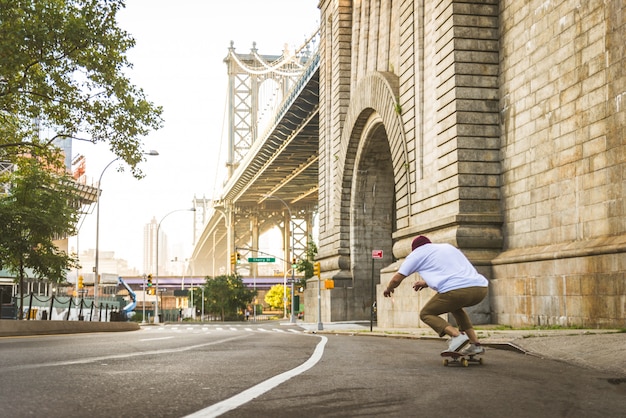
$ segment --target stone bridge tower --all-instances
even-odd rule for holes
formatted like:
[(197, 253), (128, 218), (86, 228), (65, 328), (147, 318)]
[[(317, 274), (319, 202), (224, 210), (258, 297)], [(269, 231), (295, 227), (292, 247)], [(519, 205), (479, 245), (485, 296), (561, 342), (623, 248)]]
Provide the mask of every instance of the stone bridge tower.
[[(623, 134), (626, 117), (622, 100), (626, 94), (625, 61), (620, 42), (626, 34), (623, 1), (602, 2), (499, 0), (377, 1), (321, 0), (319, 184), (319, 255), (324, 278), (334, 278), (335, 288), (322, 291), (322, 321), (369, 319), (372, 294), (377, 301), (379, 326), (419, 326), (417, 312), (430, 294), (414, 294), (408, 280), (399, 287), (393, 300), (381, 297), (384, 287), (410, 249), (411, 238), (424, 233), (437, 242), (448, 242), (460, 248), (490, 281), (490, 298), (471, 311), (475, 321), (520, 325), (546, 324), (623, 327), (626, 314), (626, 260), (625, 185), (626, 161)], [(317, 290), (311, 281), (306, 314), (317, 312)], [(371, 260), (372, 250), (383, 250), (383, 260)]]

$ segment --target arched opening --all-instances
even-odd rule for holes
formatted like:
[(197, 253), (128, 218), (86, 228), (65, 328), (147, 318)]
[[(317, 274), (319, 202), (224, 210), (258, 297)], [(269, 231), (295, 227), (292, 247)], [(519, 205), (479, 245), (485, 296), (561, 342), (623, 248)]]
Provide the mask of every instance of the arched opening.
[[(380, 281), (380, 269), (393, 260), (392, 248), (393, 244), (392, 235), (395, 225), (395, 185), (392, 158), (387, 133), (380, 118), (370, 119), (369, 127), (364, 129), (357, 155), (352, 184), (350, 231), (351, 229), (350, 254), (354, 290), (355, 316), (360, 319), (369, 319), (370, 309), (376, 297), (375, 287)], [(375, 259), (371, 256), (375, 250), (383, 252), (383, 259)]]

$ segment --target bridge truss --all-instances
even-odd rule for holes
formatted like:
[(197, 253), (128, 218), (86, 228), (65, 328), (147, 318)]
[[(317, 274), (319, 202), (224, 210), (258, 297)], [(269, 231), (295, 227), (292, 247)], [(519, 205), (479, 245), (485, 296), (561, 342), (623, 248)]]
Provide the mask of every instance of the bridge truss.
[[(228, 111), (228, 178), (218, 199), (211, 201), (203, 218), (204, 226), (198, 236), (190, 262), (190, 274), (215, 276), (232, 270), (230, 255), (238, 251), (244, 260), (257, 255), (259, 236), (275, 227), (281, 230), (283, 241), (283, 252), (279, 257), (284, 263), (284, 270), (290, 268), (292, 249), (296, 259), (305, 258), (317, 205), (318, 173), (318, 156), (319, 56), (317, 52), (319, 31), (306, 40), (303, 46), (291, 53), (286, 48), (280, 56), (260, 55), (254, 45), (249, 54), (237, 54), (232, 44), (224, 61), (227, 65), (229, 78)], [(256, 274), (257, 265), (239, 265), (240, 273)]]

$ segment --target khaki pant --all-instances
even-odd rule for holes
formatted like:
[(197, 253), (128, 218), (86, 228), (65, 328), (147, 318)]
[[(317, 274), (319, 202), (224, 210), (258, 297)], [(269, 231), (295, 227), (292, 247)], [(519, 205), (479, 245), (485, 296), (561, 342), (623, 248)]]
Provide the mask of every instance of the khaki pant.
[(420, 313), (420, 319), (434, 330), (441, 336), (445, 335), (444, 329), (450, 325), (446, 320), (442, 319), (439, 315), (446, 313), (451, 313), (455, 319), (458, 325), (459, 331), (464, 331), (473, 327), (469, 317), (463, 309), (477, 304), (483, 300), (486, 296), (488, 291), (488, 287), (469, 287), (455, 290), (444, 293), (437, 293), (430, 299), (422, 309)]

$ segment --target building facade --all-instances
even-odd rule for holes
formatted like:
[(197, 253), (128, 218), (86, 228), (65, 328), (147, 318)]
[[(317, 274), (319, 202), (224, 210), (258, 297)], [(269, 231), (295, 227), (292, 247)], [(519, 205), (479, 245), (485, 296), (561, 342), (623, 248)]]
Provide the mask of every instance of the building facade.
[[(626, 67), (623, 44), (626, 34), (626, 7), (622, 0), (473, 0), (397, 0), (321, 0), (319, 186), (319, 254), (324, 278), (334, 278), (335, 288), (324, 290), (320, 303), (323, 321), (369, 318), (371, 306), (376, 300), (379, 326), (420, 326), (417, 312), (430, 294), (413, 292), (409, 278), (397, 290), (393, 299), (381, 296), (386, 284), (410, 250), (411, 239), (419, 234), (458, 246), (490, 281), (490, 298), (471, 310), (475, 321), (514, 325), (552, 325), (598, 327), (624, 327), (626, 315), (626, 204), (624, 200), (626, 167), (625, 125)], [(314, 320), (317, 304), (316, 280), (309, 282), (306, 300), (307, 320)], [(383, 252), (382, 259), (371, 258), (374, 250)]]

